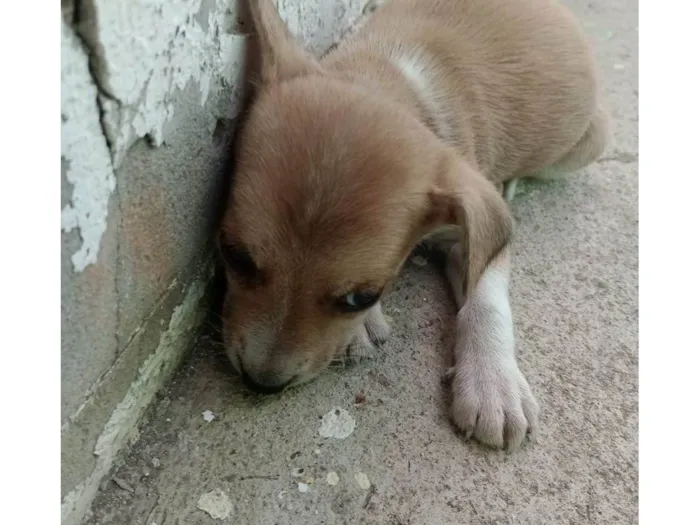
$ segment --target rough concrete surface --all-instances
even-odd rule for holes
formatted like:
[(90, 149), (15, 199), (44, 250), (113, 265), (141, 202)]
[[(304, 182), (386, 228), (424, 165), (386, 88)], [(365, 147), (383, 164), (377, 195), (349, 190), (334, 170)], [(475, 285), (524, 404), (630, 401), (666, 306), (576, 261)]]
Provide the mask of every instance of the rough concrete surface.
[[(130, 454), (104, 485), (87, 520), (88, 524), (336, 524), (600, 524), (637, 522), (637, 319), (637, 3), (632, 0), (611, 1), (570, 1), (596, 46), (606, 102), (616, 120), (616, 140), (604, 158), (586, 170), (560, 182), (521, 184), (512, 206), (517, 223), (511, 293), (521, 367), (541, 403), (541, 439), (510, 456), (460, 439), (446, 417), (447, 392), (439, 380), (450, 359), (454, 308), (437, 267), (410, 263), (386, 302), (386, 311), (393, 321), (394, 334), (376, 359), (343, 369), (331, 369), (311, 384), (266, 398), (247, 393), (230, 369), (213, 334), (200, 337), (194, 356), (160, 397)], [(357, 424), (347, 439), (320, 436), (322, 417), (335, 408), (347, 410)], [(224, 502), (213, 513), (226, 518), (216, 520), (197, 502), (209, 492)]]

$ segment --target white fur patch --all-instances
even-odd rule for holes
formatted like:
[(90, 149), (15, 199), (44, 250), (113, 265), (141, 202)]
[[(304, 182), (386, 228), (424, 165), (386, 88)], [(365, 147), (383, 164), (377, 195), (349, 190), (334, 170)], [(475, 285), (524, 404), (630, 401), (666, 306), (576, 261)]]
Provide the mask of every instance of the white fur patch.
[(423, 108), (428, 114), (430, 126), (439, 138), (452, 144), (454, 133), (449, 118), (447, 107), (440, 92), (435, 85), (434, 76), (429, 59), (416, 52), (408, 52), (400, 50), (390, 57), (391, 61), (400, 71), (411, 87), (418, 98)]
[[(458, 331), (465, 330), (479, 334), (480, 342), (477, 346), (487, 348), (493, 353), (503, 357), (513, 355), (515, 343), (513, 329), (513, 323), (508, 291), (509, 281), (509, 273), (507, 268), (491, 265), (484, 273), (479, 281), (473, 296), (468, 298), (464, 308), (460, 315)], [(470, 320), (462, 320), (462, 315)], [(475, 323), (484, 326), (474, 326)]]

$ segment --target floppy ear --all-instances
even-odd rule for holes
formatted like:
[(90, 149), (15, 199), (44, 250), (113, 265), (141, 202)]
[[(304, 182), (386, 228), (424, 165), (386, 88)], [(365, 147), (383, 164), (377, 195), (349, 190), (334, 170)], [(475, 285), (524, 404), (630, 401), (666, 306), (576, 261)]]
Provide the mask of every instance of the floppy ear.
[(257, 33), (261, 56), (261, 68), (260, 73), (261, 79), (264, 84), (281, 81), (301, 74), (320, 70), (320, 66), (313, 56), (306, 52), (294, 39), (279, 15), (273, 0), (249, 0), (250, 12)]
[(512, 230), (512, 221), (507, 204), (494, 185), (479, 172), (462, 159), (451, 161), (448, 169), (439, 174), (435, 186), (430, 193), (431, 210), (430, 215), (433, 229), (448, 226), (456, 226), (459, 230), (459, 240), (463, 263), (461, 273), (462, 298), (467, 298), (475, 289), (478, 282), (491, 260), (497, 256), (509, 242)]

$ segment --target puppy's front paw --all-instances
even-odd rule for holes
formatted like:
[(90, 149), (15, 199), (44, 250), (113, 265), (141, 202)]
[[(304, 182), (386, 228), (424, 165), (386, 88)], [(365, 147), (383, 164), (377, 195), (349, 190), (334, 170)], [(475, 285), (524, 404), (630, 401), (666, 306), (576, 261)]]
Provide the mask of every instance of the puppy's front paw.
[(373, 358), (376, 354), (377, 348), (370, 336), (365, 324), (359, 326), (351, 341), (344, 351), (343, 358), (347, 361), (352, 362), (364, 359)]
[(359, 326), (350, 343), (345, 350), (344, 358), (348, 360), (356, 360), (374, 357), (376, 353), (377, 348), (383, 344), (389, 337), (391, 330), (382, 312), (380, 304), (376, 304), (369, 312), (363, 324)]
[(463, 431), (467, 439), (472, 437), (483, 444), (512, 452), (520, 447), (529, 431), (531, 441), (535, 441), (538, 429), (539, 407), (525, 378), (517, 366), (515, 359), (508, 358), (501, 363), (470, 363), (470, 367), (462, 366), (454, 368), (447, 372), (452, 381), (452, 396), (451, 417), (459, 429)]
[(388, 339), (391, 332), (391, 329), (382, 311), (379, 303), (370, 310), (370, 311), (365, 319), (364, 324), (369, 340), (376, 346), (381, 346)]

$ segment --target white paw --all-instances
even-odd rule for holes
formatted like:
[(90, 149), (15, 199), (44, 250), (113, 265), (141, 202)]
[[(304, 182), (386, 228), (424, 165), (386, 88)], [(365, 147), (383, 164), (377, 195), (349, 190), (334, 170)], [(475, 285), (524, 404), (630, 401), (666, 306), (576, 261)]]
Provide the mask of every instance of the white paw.
[(381, 346), (388, 339), (391, 332), (391, 329), (381, 309), (381, 306), (378, 302), (370, 311), (365, 319), (364, 324), (369, 340), (376, 346)]
[(473, 438), (485, 445), (501, 449), (504, 448), (510, 452), (519, 448), (529, 433), (531, 442), (536, 440), (538, 429), (539, 407), (525, 378), (517, 366), (514, 358), (506, 358), (501, 360), (485, 361), (472, 361), (469, 366), (452, 367), (447, 373), (452, 382), (452, 397), (451, 418), (467, 439)]
[(516, 195), (518, 182), (520, 180), (516, 178), (505, 182), (503, 185), (503, 189), (502, 194), (504, 199), (509, 203), (513, 200)]
[(350, 361), (375, 357), (378, 348), (389, 338), (391, 330), (381, 310), (379, 302), (369, 312), (363, 324), (359, 326), (350, 343), (345, 350), (342, 357)]

